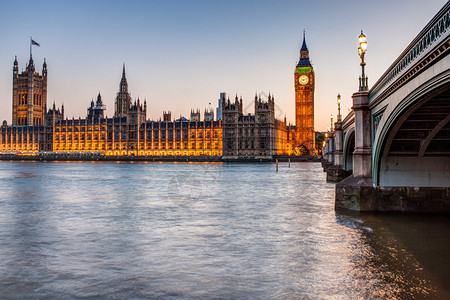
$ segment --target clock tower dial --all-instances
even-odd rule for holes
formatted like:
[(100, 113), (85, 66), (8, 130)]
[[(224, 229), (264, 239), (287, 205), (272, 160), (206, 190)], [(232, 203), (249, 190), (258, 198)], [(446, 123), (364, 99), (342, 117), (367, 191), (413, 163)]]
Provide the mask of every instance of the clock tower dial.
[(299, 75), (299, 80), (298, 80), (301, 85), (306, 85), (309, 81), (309, 77), (306, 75), (301, 75), (300, 77)]
[(294, 72), (295, 102), (295, 112), (296, 118), (295, 123), (296, 127), (295, 136), (295, 143), (294, 147), (304, 146), (308, 149), (310, 154), (313, 154), (315, 137), (314, 130), (314, 91), (315, 87), (314, 76), (314, 71), (309, 59), (309, 51), (307, 47), (304, 32), (302, 46), (300, 52), (300, 58)]

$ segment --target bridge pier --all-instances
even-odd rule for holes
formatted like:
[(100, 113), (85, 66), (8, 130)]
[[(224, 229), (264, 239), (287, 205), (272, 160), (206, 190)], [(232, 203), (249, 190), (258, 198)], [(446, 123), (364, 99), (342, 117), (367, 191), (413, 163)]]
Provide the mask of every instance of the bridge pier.
[(369, 91), (364, 91), (362, 92), (353, 93), (353, 108), (355, 119), (355, 150), (353, 154), (353, 174), (355, 177), (372, 178), (372, 159), (371, 136), (371, 118), (369, 104)]
[(324, 149), (324, 153), (322, 161), (322, 166), (325, 172), (327, 169), (333, 165), (334, 159), (334, 150), (333, 152), (334, 147), (334, 143), (333, 132), (328, 132), (327, 134), (326, 143)]
[(334, 164), (327, 168), (326, 167), (327, 177), (327, 182), (338, 182), (349, 176), (352, 172), (344, 169), (343, 164), (343, 139), (342, 122), (335, 122), (334, 141), (335, 148), (334, 151)]
[(372, 159), (371, 136), (371, 127), (369, 101), (369, 91), (361, 91), (353, 94), (353, 107), (355, 123), (355, 150), (353, 154), (353, 174), (341, 181), (336, 186), (336, 200), (335, 204), (336, 208), (342, 208), (352, 210), (361, 211), (372, 210), (372, 204), (376, 199), (372, 176)]

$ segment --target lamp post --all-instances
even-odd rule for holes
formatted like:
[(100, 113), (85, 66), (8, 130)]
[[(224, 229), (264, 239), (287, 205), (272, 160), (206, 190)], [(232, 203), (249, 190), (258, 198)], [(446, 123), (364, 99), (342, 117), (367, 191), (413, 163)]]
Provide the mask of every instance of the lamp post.
[(337, 120), (335, 124), (334, 133), (334, 165), (336, 170), (333, 176), (338, 180), (342, 180), (344, 175), (343, 172), (343, 136), (342, 127), (341, 102), (341, 96), (339, 92), (337, 95), (337, 101), (338, 109)]
[(362, 30), (361, 29), (361, 33), (358, 38), (359, 42), (358, 53), (361, 58), (362, 75), (359, 79), (359, 91), (368, 91), (368, 82), (367, 84), (368, 79), (366, 75), (365, 74), (365, 67), (366, 63), (364, 61), (364, 57), (365, 53), (367, 50), (367, 45), (366, 36), (364, 35)]
[(332, 113), (330, 117), (331, 121), (330, 132), (333, 132), (333, 117)]
[(337, 118), (337, 122), (341, 122), (342, 121), (340, 109), (341, 100), (341, 96), (338, 92), (337, 98), (338, 110)]

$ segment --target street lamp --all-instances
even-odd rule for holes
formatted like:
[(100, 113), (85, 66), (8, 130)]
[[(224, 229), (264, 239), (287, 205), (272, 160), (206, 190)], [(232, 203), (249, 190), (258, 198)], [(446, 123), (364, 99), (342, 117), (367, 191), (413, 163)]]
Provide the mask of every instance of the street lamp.
[(341, 122), (342, 121), (341, 118), (340, 108), (341, 100), (341, 96), (338, 92), (337, 98), (338, 110), (337, 118), (337, 122)]
[(331, 121), (330, 132), (334, 131), (333, 130), (333, 116), (332, 113), (330, 117)]
[(365, 65), (364, 58), (365, 53), (367, 50), (367, 45), (366, 36), (364, 35), (362, 30), (361, 29), (361, 33), (358, 38), (359, 42), (358, 53), (361, 58), (362, 75), (359, 79), (359, 91), (368, 91), (368, 82), (367, 84), (368, 79), (366, 75), (365, 74), (365, 70), (364, 68), (366, 64)]

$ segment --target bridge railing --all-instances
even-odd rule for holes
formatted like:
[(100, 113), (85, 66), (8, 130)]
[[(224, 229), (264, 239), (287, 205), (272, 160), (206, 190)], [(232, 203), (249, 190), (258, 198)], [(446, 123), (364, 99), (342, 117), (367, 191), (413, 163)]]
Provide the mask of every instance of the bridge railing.
[(389, 94), (395, 87), (399, 85), (399, 80), (402, 80), (404, 76), (408, 74), (408, 78), (410, 77), (408, 73), (412, 71), (412, 75), (421, 69), (421, 68), (429, 62), (425, 60), (425, 64), (422, 63), (424, 59), (433, 52), (436, 48), (441, 46), (443, 42), (448, 39), (450, 32), (450, 0), (434, 17), (427, 25), (408, 46), (374, 85), (370, 90), (370, 101), (371, 103)]

